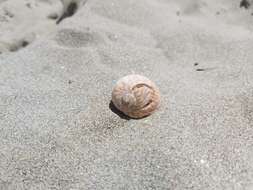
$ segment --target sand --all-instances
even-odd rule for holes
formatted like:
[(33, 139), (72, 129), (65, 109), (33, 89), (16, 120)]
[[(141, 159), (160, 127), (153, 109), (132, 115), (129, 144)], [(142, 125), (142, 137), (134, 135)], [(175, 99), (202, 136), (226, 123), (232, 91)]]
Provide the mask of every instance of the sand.
[[(0, 5), (0, 44), (1, 48), (0, 63), (0, 189), (60, 189), (160, 189), (183, 190), (187, 189), (228, 190), (253, 190), (253, 183), (253, 26), (252, 6), (242, 7), (239, 0), (137, 0), (102, 0), (77, 1), (76, 7), (68, 8), (72, 1), (67, 1), (33, 0), (1, 0)], [(125, 75), (134, 73), (145, 75), (157, 84), (162, 94), (162, 101), (160, 109), (152, 115), (140, 120), (126, 119), (116, 114), (110, 109), (111, 91), (116, 81)], [(29, 1), (31, 8), (25, 6)], [(64, 19), (57, 23), (65, 13)]]

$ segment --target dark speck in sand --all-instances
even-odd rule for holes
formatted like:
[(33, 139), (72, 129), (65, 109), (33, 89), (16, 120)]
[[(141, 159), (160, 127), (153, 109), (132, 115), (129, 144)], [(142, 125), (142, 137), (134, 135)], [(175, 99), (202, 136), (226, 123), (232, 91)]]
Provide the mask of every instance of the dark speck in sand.
[(195, 66), (199, 65), (199, 63), (195, 62), (194, 65)]
[(7, 10), (5, 10), (5, 15), (11, 18), (15, 17), (14, 16), (14, 14)]
[(23, 171), (22, 173), (25, 177), (27, 174), (27, 172)]
[(23, 41), (21, 45), (23, 46), (21, 47), (26, 47), (29, 43), (30, 42), (24, 41)]
[(207, 69), (196, 69), (196, 71), (205, 71)]
[(248, 0), (241, 0), (240, 5), (241, 9), (243, 6), (243, 8), (248, 9), (250, 6), (250, 4)]
[(58, 14), (57, 13), (54, 13), (50, 14), (47, 18), (54, 20), (56, 20), (58, 18)]
[(209, 71), (217, 69), (216, 67), (210, 67), (206, 68), (197, 68), (196, 71)]
[(30, 3), (26, 3), (26, 6), (29, 8), (31, 8), (31, 4)]

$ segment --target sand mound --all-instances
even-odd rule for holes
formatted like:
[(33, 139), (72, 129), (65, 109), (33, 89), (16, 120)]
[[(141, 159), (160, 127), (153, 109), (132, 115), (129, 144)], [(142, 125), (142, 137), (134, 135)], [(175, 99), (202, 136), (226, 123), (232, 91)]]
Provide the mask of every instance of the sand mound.
[(81, 6), (85, 4), (86, 0), (77, 0), (73, 1), (69, 0), (10, 0), (6, 1), (2, 1), (0, 5), (0, 53), (11, 51), (12, 52), (16, 51), (28, 45), (34, 41), (34, 40), (46, 38), (51, 34), (55, 32), (57, 25), (66, 18), (73, 16)]

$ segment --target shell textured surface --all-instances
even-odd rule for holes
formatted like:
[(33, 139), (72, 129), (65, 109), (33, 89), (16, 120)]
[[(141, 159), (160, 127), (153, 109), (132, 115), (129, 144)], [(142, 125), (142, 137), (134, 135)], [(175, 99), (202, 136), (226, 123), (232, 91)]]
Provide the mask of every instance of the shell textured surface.
[(160, 101), (160, 94), (158, 89), (154, 83), (147, 78), (143, 76), (139, 75), (127, 75), (119, 80), (116, 84), (113, 90), (112, 95), (112, 101), (115, 107), (126, 115), (133, 118), (141, 118), (147, 116), (151, 114), (159, 107)]

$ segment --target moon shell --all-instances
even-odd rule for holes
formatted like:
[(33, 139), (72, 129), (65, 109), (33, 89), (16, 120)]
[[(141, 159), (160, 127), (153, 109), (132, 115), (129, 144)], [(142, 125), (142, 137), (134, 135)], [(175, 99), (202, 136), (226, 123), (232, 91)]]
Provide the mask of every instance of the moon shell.
[(160, 103), (160, 93), (158, 89), (154, 83), (147, 78), (143, 76), (139, 75), (128, 75), (118, 80), (118, 81), (113, 89), (112, 94), (112, 101), (115, 107), (126, 115), (132, 118), (142, 118), (151, 114), (159, 107)]

